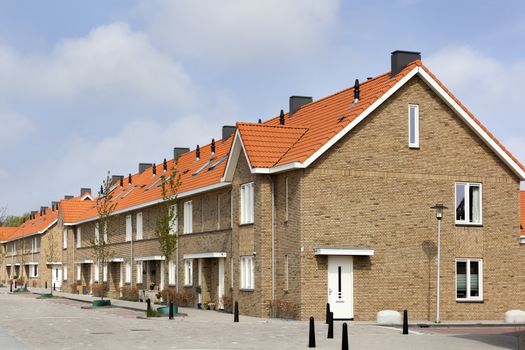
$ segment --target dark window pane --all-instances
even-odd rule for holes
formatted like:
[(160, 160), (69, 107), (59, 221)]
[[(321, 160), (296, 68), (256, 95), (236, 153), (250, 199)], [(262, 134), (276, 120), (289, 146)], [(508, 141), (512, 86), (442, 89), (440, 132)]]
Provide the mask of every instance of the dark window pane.
[(472, 223), (480, 223), (481, 221), (481, 206), (480, 187), (476, 185), (472, 185), (470, 186), (469, 187), (469, 204), (470, 220), (468, 220)]
[(463, 184), (457, 184), (456, 187), (456, 220), (460, 221), (464, 221), (465, 219), (465, 185)]
[(466, 298), (467, 294), (467, 281), (466, 270), (467, 266), (466, 262), (457, 262), (457, 267), (456, 265), (457, 273), (457, 298)]
[(472, 261), (471, 263), (470, 261), (470, 296), (473, 297), (478, 297), (479, 295), (479, 262), (475, 261), (476, 262)]

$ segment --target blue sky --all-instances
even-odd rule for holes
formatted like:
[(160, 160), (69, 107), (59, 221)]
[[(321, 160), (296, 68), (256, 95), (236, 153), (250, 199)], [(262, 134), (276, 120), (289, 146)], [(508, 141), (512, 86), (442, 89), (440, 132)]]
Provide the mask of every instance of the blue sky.
[(156, 162), (171, 156), (173, 147), (208, 143), (212, 137), (220, 138), (220, 127), (238, 120), (249, 121), (270, 117), (287, 108), (289, 95), (311, 95), (316, 99), (352, 85), (355, 80), (389, 71), (390, 52), (396, 49), (421, 51), (424, 62), (519, 159), (525, 162), (525, 147), (522, 82), (525, 77), (525, 6), (523, 2), (465, 1), (359, 1), (317, 0), (215, 1), (211, 0), (63, 1), (0, 0), (0, 207), (7, 206), (10, 213), (17, 214), (43, 206), (68, 194), (77, 194), (80, 187), (98, 188), (107, 170), (115, 174), (135, 173), (138, 162)]

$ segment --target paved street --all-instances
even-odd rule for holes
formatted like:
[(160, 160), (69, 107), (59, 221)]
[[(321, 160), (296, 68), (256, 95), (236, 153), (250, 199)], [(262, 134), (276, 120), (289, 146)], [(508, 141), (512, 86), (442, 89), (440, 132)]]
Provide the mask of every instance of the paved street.
[[(151, 349), (306, 349), (308, 338), (308, 322), (261, 319), (241, 316), (241, 323), (233, 324), (231, 315), (210, 311), (183, 309), (189, 315), (170, 321), (166, 318), (154, 319), (137, 319), (143, 312), (119, 308), (85, 309), (88, 304), (61, 298), (38, 300), (34, 294), (8, 295), (5, 289), (0, 289), (0, 349)], [(350, 349), (517, 349), (517, 329), (512, 327), (498, 328), (420, 329), (407, 336), (401, 335), (399, 329), (351, 323), (349, 327)], [(341, 323), (336, 323), (334, 340), (326, 339), (326, 325), (319, 321), (316, 325), (317, 349), (341, 349)]]

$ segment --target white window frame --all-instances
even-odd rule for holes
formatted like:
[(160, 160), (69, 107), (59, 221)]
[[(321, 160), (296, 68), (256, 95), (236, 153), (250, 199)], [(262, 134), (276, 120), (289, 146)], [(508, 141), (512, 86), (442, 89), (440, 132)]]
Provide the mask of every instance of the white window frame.
[(67, 265), (63, 265), (63, 281), (67, 281), (68, 279), (68, 267)]
[(100, 238), (99, 223), (97, 223), (99, 222), (95, 223), (95, 243), (98, 244)]
[(107, 264), (103, 264), (103, 282), (107, 282), (108, 280), (108, 264), (106, 263)]
[(240, 256), (240, 289), (247, 290), (255, 290), (254, 275), (254, 259), (252, 255), (246, 256)]
[(184, 269), (185, 273), (184, 275), (185, 279), (185, 286), (192, 286), (193, 284), (193, 259), (185, 259)]
[(144, 213), (140, 212), (136, 214), (136, 240), (142, 240), (143, 238), (143, 214)]
[(285, 272), (284, 270), (285, 283), (284, 290), (287, 291), (288, 291), (289, 287), (289, 257), (290, 256), (286, 255), (284, 257), (284, 266)]
[[(483, 259), (479, 258), (457, 258), (455, 261), (455, 285), (456, 301), (483, 301)], [(465, 262), (467, 267), (466, 271), (467, 289), (466, 293), (468, 297), (464, 298), (457, 298), (457, 262)], [(479, 274), (478, 278), (479, 292), (479, 296), (475, 297), (470, 296), (470, 290), (471, 286), (470, 283), (470, 262), (478, 262), (478, 268)]]
[(77, 264), (76, 268), (77, 274), (76, 273), (77, 277), (76, 280), (79, 281), (81, 280), (82, 272), (82, 266), (81, 264)]
[(249, 183), (245, 183), (240, 186), (240, 225), (249, 224), (254, 224), (254, 182)]
[[(455, 223), (458, 225), (481, 226), (483, 223), (483, 191), (481, 183), (469, 182), (456, 182), (454, 185), (454, 205), (453, 214), (455, 219)], [(480, 218), (479, 222), (474, 223), (470, 222), (470, 203), (469, 192), (470, 186), (479, 186), (480, 196), (480, 204), (479, 202), (480, 210)], [(464, 202), (465, 210), (465, 220), (457, 220), (456, 210), (457, 208), (457, 185), (465, 185), (465, 204)]]
[(98, 263), (95, 263), (94, 266), (94, 280), (95, 282), (99, 282), (100, 266)]
[(125, 283), (130, 284), (132, 279), (131, 268), (131, 262), (127, 262), (125, 266)]
[(171, 219), (170, 226), (170, 230), (169, 234), (171, 235), (175, 235), (178, 234), (178, 209), (177, 204), (172, 204), (169, 209), (170, 211), (170, 215), (173, 214), (172, 221)]
[(68, 244), (67, 239), (67, 229), (64, 229), (63, 232), (63, 249), (67, 249)]
[(81, 243), (81, 227), (77, 227), (76, 230), (76, 248), (81, 248), (82, 244)]
[(171, 285), (175, 285), (176, 283), (176, 264), (174, 260), (170, 260), (168, 264), (168, 284)]
[(38, 278), (38, 265), (29, 265), (29, 278)]
[(143, 282), (143, 261), (137, 261), (136, 266), (137, 273), (136, 274), (136, 283), (138, 284), (142, 284)]
[(192, 200), (184, 202), (184, 234), (194, 233), (193, 232), (193, 219), (192, 217), (193, 213)]
[[(419, 105), (415, 104), (409, 104), (408, 107), (408, 138), (409, 148), (419, 148), (420, 146), (419, 138), (420, 130), (419, 131), (420, 126)], [(411, 133), (411, 128), (412, 128), (410, 115), (412, 107), (415, 111), (415, 116), (414, 135), (414, 142), (410, 139)]]
[(125, 241), (128, 242), (132, 240), (132, 216), (133, 215), (129, 214), (127, 215), (126, 216), (126, 221), (125, 226), (126, 230), (125, 235)]

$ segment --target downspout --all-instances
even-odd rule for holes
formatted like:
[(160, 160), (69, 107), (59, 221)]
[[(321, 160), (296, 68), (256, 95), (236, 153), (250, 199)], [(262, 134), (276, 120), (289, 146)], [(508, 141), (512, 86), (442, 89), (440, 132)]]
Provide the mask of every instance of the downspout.
[(274, 228), (275, 220), (274, 214), (275, 210), (275, 185), (273, 180), (271, 176), (267, 174), (267, 176), (271, 183), (272, 193), (272, 197), (271, 204), (272, 202), (271, 217), (271, 238), (272, 242), (271, 247), (271, 263), (272, 285), (272, 316), (275, 317), (275, 309), (274, 305), (275, 301), (275, 226)]
[[(130, 249), (130, 255), (131, 253), (130, 260), (130, 286), (133, 287), (133, 275), (132, 273), (133, 269), (133, 265), (135, 265), (133, 259), (134, 259), (133, 252), (133, 230), (131, 230)], [(137, 269), (137, 274), (138, 276), (139, 271)], [(141, 274), (143, 272), (141, 271), (140, 271)]]

